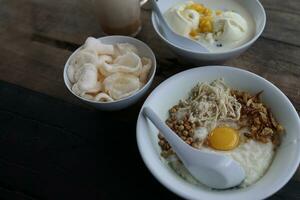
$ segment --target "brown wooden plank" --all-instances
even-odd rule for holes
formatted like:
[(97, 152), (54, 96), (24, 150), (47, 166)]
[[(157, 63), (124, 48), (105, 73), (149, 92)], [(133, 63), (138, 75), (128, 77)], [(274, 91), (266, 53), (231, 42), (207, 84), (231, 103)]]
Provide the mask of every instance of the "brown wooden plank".
[[(15, 1), (4, 0), (1, 7), (3, 18), (10, 18), (11, 25), (16, 24), (20, 27), (41, 35), (59, 40), (66, 41), (78, 44), (81, 44), (88, 35), (98, 36), (102, 35), (91, 1), (86, 0), (84, 1), (59, 1), (55, 2), (31, 0)], [(277, 0), (261, 0), (266, 10), (268, 18), (266, 29), (264, 33), (264, 37), (270, 38), (296, 45), (300, 45), (299, 33), (300, 29), (298, 25), (300, 20), (299, 15), (300, 5), (300, 1), (290, 0), (283, 1)], [(151, 19), (146, 18), (147, 24)], [(96, 12), (98, 12), (96, 7)]]
[(270, 10), (276, 10), (288, 13), (294, 13), (299, 15), (300, 13), (300, 2), (296, 0), (284, 0), (286, 1), (278, 0), (260, 0), (260, 1), (263, 5), (267, 11)]
[[(3, 22), (7, 30), (0, 34), (1, 49), (2, 51), (1, 58), (0, 78), (7, 81), (14, 83), (54, 96), (67, 100), (71, 102), (77, 101), (64, 88), (61, 74), (65, 61), (71, 53), (69, 50), (76, 48), (76, 44), (80, 44), (90, 33), (99, 31), (99, 27), (94, 32), (96, 22), (88, 17), (86, 18), (88, 10), (85, 5), (76, 1), (65, 1), (61, 4), (29, 0), (22, 3), (11, 1), (4, 1), (4, 5), (0, 10), (4, 15), (8, 16), (8, 20)], [(298, 65), (299, 61), (299, 48), (293, 45), (289, 45), (286, 41), (282, 42), (277, 38), (268, 38), (268, 35), (263, 37), (247, 52), (240, 57), (236, 59), (226, 62), (226, 64), (244, 68), (251, 70), (269, 79), (286, 92), (291, 98), (299, 109), (299, 87), (296, 80), (300, 73)], [(169, 76), (190, 66), (186, 60), (179, 60), (170, 50), (158, 37), (154, 32), (150, 19), (150, 12), (143, 12), (143, 17), (144, 27), (138, 38), (149, 44), (156, 54), (160, 65), (157, 83)], [(263, 2), (267, 7), (272, 5), (269, 1), (265, 0)], [(15, 23), (21, 20), (23, 21), (17, 27)], [(288, 10), (295, 9), (295, 6), (291, 6)], [(76, 15), (69, 15), (75, 11)], [(52, 10), (56, 11), (54, 16)], [(281, 49), (281, 51), (276, 51), (276, 49)], [(186, 66), (182, 68), (177, 66)], [(277, 74), (273, 72), (282, 72)]]
[(266, 28), (263, 34), (264, 37), (275, 40), (287, 43), (293, 45), (300, 46), (300, 37), (299, 39), (300, 32), (300, 28), (298, 24), (300, 23), (300, 1), (294, 0), (262, 0), (261, 2), (266, 9), (267, 19), (267, 23)]
[(61, 49), (55, 48), (51, 46), (36, 42), (31, 42), (29, 36), (24, 34), (22, 36), (12, 39), (17, 42), (12, 42), (8, 40), (1, 41), (4, 45), (0, 47), (2, 52), (0, 55), (0, 79), (3, 80), (21, 85), (28, 88), (38, 91), (42, 91), (47, 94), (73, 101), (73, 99), (66, 89), (64, 85), (62, 76), (65, 59), (69, 56), (71, 52)]
[[(56, 3), (45, 1), (38, 1), (28, 0), (19, 2), (13, 1), (3, 1), (0, 11), (8, 19), (1, 22), (5, 27), (5, 31), (1, 33), (0, 38), (2, 53), (1, 66), (1, 78), (7, 81), (22, 85), (29, 88), (71, 101), (73, 100), (63, 86), (61, 72), (64, 64), (71, 52), (66, 50), (70, 50), (70, 46), (75, 48), (74, 44), (80, 44), (88, 35), (97, 33), (101, 34), (94, 15), (90, 11), (90, 7), (85, 1), (67, 1)], [(277, 42), (273, 40), (281, 41), (279, 37), (270, 38), (269, 33), (271, 29), (267, 27), (265, 37), (267, 39), (261, 39), (247, 52), (240, 57), (231, 61), (226, 62), (226, 64), (249, 69), (272, 80), (290, 96), (295, 103), (299, 102), (298, 96), (299, 90), (293, 90), (297, 84), (296, 78), (300, 74), (298, 65), (299, 61), (299, 49), (294, 46), (291, 47), (286, 44), (289, 41)], [(166, 45), (160, 41), (154, 31), (150, 21), (150, 12), (144, 12), (143, 17), (144, 27), (138, 38), (148, 43), (155, 52), (157, 56), (160, 66), (158, 79), (163, 79), (164, 77), (186, 68), (188, 65), (185, 60), (179, 61)], [(280, 1), (272, 2), (265, 0), (263, 2), (267, 9), (270, 7), (270, 12), (277, 12), (282, 6), (284, 8), (284, 13), (297, 15), (298, 2), (287, 0), (285, 8)], [(295, 29), (298, 26), (291, 26), (292, 20), (285, 20), (290, 23), (283, 23), (277, 22), (277, 18), (271, 17), (268, 21), (276, 23), (281, 30), (284, 25)], [(273, 73), (277, 71), (283, 72), (284, 78), (278, 79), (277, 75)], [(65, 42), (67, 45), (59, 45), (60, 42)], [(279, 11), (276, 16), (281, 19)], [(176, 66), (187, 66), (184, 68), (179, 68)], [(283, 49), (280, 51), (274, 51), (277, 49)], [(291, 39), (294, 37), (283, 37)]]

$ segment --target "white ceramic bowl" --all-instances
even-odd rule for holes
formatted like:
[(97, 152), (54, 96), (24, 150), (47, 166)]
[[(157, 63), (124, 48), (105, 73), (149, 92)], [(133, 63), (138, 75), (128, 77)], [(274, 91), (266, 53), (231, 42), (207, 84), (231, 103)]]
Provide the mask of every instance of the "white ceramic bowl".
[(101, 42), (105, 44), (128, 43), (132, 44), (137, 47), (139, 56), (144, 57), (151, 59), (152, 63), (152, 67), (149, 73), (147, 82), (140, 90), (128, 97), (112, 102), (98, 102), (90, 100), (85, 99), (75, 94), (71, 89), (72, 85), (68, 78), (67, 73), (67, 69), (72, 56), (83, 47), (80, 47), (70, 56), (65, 65), (63, 75), (65, 84), (69, 91), (74, 95), (86, 103), (91, 105), (101, 110), (109, 110), (107, 111), (115, 110), (119, 110), (127, 107), (133, 104), (139, 100), (146, 92), (149, 88), (153, 80), (156, 70), (156, 59), (154, 54), (150, 47), (141, 41), (131, 37), (123, 36), (107, 36), (105, 37), (98, 38)]
[[(154, 28), (156, 32), (159, 36), (175, 53), (184, 58), (191, 63), (199, 64), (206, 63), (217, 63), (222, 62), (231, 58), (233, 58), (239, 55), (248, 49), (259, 37), (262, 33), (264, 29), (266, 22), (266, 16), (265, 11), (259, 0), (222, 0), (224, 1), (216, 0), (195, 0), (193, 1), (201, 3), (205, 5), (210, 5), (212, 1), (214, 5), (217, 2), (221, 7), (212, 7), (212, 9), (221, 9), (219, 8), (231, 9), (226, 7), (226, 1), (235, 1), (238, 3), (250, 13), (255, 23), (255, 33), (253, 38), (242, 46), (233, 49), (228, 51), (215, 53), (207, 52), (209, 53), (201, 53), (190, 51), (180, 47), (169, 41), (165, 38), (159, 26), (158, 21), (156, 15), (152, 12), (152, 23)], [(182, 0), (159, 0), (158, 4), (164, 14), (170, 7), (174, 6), (177, 2), (182, 2)]]
[(178, 195), (187, 199), (218, 200), (253, 200), (266, 198), (276, 192), (286, 184), (295, 172), (300, 163), (300, 119), (295, 109), (289, 100), (278, 88), (268, 81), (261, 77), (250, 72), (236, 68), (221, 66), (209, 66), (191, 69), (180, 73), (173, 76), (162, 83), (152, 92), (145, 102), (143, 106), (150, 106), (163, 120), (167, 118), (169, 109), (181, 99), (187, 97), (188, 93), (198, 82), (211, 81), (223, 77), (228, 85), (232, 87), (253, 93), (263, 90), (262, 99), (270, 108), (280, 123), (284, 126), (286, 133), (271, 165), (266, 174), (256, 183), (246, 188), (242, 189), (218, 191), (210, 189), (204, 186), (196, 186), (187, 182), (175, 173), (160, 156), (160, 148), (157, 143), (157, 137), (158, 131), (140, 112), (137, 123), (137, 142), (140, 153), (147, 167), (160, 182), (169, 189)]

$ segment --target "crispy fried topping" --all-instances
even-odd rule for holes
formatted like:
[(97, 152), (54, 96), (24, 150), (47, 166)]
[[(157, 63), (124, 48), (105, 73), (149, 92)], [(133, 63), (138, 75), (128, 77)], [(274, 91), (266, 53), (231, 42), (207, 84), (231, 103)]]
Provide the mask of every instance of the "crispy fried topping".
[(256, 140), (265, 143), (272, 141), (275, 146), (279, 145), (280, 141), (280, 136), (283, 131), (283, 128), (276, 120), (269, 109), (261, 102), (260, 97), (263, 91), (260, 92), (253, 96), (252, 96), (247, 92), (232, 90), (231, 92), (242, 106), (241, 113), (241, 117), (239, 123), (244, 126), (246, 125), (250, 127), (250, 133), (243, 134), (248, 138)]

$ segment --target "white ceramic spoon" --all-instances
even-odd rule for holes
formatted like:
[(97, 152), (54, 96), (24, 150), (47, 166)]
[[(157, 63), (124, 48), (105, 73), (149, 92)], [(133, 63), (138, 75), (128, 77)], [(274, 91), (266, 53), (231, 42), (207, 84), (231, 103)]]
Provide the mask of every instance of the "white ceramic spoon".
[(229, 157), (225, 155), (209, 152), (204, 152), (200, 150), (194, 148), (187, 144), (166, 125), (150, 107), (143, 107), (143, 113), (158, 129), (168, 142), (176, 154), (180, 159), (191, 174), (200, 182), (212, 188), (220, 189), (224, 189), (233, 187), (239, 185), (245, 178), (245, 173), (243, 168), (235, 161)]
[(158, 18), (162, 29), (167, 40), (180, 47), (190, 51), (197, 52), (209, 52), (208, 49), (203, 46), (197, 42), (194, 41), (190, 39), (179, 35), (172, 30), (166, 21), (156, 1), (157, 0), (152, 0), (153, 10)]

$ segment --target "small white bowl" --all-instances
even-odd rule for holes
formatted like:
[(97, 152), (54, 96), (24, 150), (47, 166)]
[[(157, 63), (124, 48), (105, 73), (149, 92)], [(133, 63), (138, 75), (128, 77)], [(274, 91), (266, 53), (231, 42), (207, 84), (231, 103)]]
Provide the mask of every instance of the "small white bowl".
[(63, 75), (65, 84), (68, 89), (72, 94), (80, 99), (86, 103), (91, 105), (97, 108), (97, 109), (110, 111), (115, 110), (119, 110), (127, 107), (133, 104), (139, 100), (146, 92), (149, 88), (152, 82), (155, 75), (156, 69), (156, 59), (154, 54), (150, 47), (143, 42), (134, 38), (125, 36), (107, 36), (105, 37), (98, 38), (101, 42), (105, 44), (128, 43), (132, 44), (137, 47), (139, 56), (149, 58), (152, 62), (152, 66), (148, 76), (148, 81), (140, 90), (133, 94), (125, 98), (111, 102), (99, 102), (86, 99), (79, 96), (74, 93), (71, 88), (73, 84), (69, 80), (67, 74), (67, 70), (70, 61), (72, 57), (78, 51), (83, 47), (80, 47), (70, 56), (65, 65)]
[[(152, 14), (152, 24), (156, 32), (159, 36), (175, 53), (184, 58), (191, 63), (199, 64), (206, 63), (219, 63), (232, 58), (236, 57), (245, 51), (259, 38), (263, 31), (266, 23), (266, 16), (265, 11), (261, 3), (257, 0), (234, 0), (249, 12), (255, 23), (255, 33), (253, 38), (249, 41), (241, 46), (227, 51), (221, 52), (215, 52), (201, 53), (190, 51), (180, 47), (169, 41), (163, 35), (161, 30), (156, 16), (154, 12)], [(167, 11), (171, 7), (183, 0), (171, 0), (173, 1), (165, 0), (159, 0), (158, 3), (163, 13)], [(211, 4), (216, 5), (220, 4), (221, 7), (226, 7), (226, 1), (214, 0), (193, 0), (200, 3), (207, 5)], [(211, 7), (215, 9), (217, 8)]]
[(270, 108), (278, 120), (285, 127), (285, 134), (281, 144), (276, 153), (273, 161), (270, 167), (264, 176), (257, 182), (247, 188), (221, 191), (212, 190), (204, 186), (196, 186), (184, 180), (172, 170), (160, 155), (160, 149), (157, 138), (158, 130), (140, 112), (137, 123), (137, 142), (140, 153), (147, 167), (152, 173), (162, 184), (175, 193), (180, 196), (187, 199), (218, 200), (253, 200), (266, 198), (274, 193), (284, 186), (294, 174), (300, 162), (300, 119), (295, 109), (289, 100), (278, 88), (268, 81), (261, 77), (250, 72), (236, 68), (221, 66), (209, 66), (191, 69), (180, 73), (173, 76), (162, 83), (152, 92), (143, 105), (151, 107), (162, 119), (166, 119), (168, 115), (168, 109), (177, 104), (180, 99), (187, 97), (190, 90), (199, 82), (208, 81), (212, 81), (219, 78), (224, 78), (226, 83), (231, 87), (253, 93), (263, 90), (262, 99), (265, 104)]

